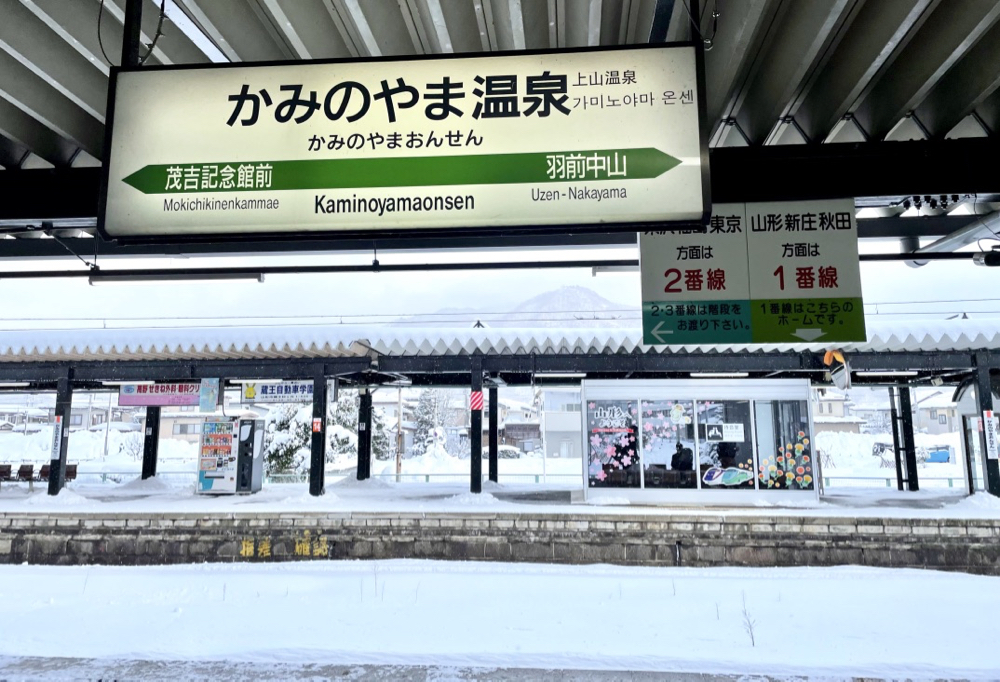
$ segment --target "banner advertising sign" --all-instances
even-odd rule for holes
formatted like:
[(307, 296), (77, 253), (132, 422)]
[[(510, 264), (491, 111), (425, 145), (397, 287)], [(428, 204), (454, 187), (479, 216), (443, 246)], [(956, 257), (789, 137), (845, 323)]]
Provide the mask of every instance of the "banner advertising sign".
[(284, 381), (277, 383), (246, 383), (242, 384), (241, 400), (246, 404), (259, 403), (277, 403), (312, 402), (313, 398), (314, 385), (313, 381)]
[(686, 44), (470, 57), (203, 67), (148, 67), (138, 71), (114, 71), (106, 188), (99, 226), (110, 238), (153, 238), (207, 235), (244, 236), (325, 232), (369, 234), (385, 231), (593, 225), (597, 228), (703, 221), (707, 210), (707, 158), (695, 46)]
[(199, 400), (199, 412), (213, 412), (218, 409), (220, 394), (220, 379), (216, 378), (203, 378), (200, 385)]
[(125, 384), (120, 387), (118, 402), (119, 406), (183, 406), (200, 405), (201, 382), (177, 382), (175, 383), (153, 384)]
[(56, 415), (54, 421), (52, 432), (52, 436), (50, 460), (56, 461), (61, 459), (61, 449), (63, 424), (63, 420), (62, 416)]
[(706, 232), (695, 231), (639, 233), (643, 312), (644, 344), (696, 344), (841, 342), (866, 340), (854, 205), (853, 199), (826, 201), (716, 205)]
[(998, 446), (998, 433), (997, 420), (992, 411), (983, 411), (984, 436), (986, 445), (987, 459), (993, 460), (997, 460), (1000, 452), (1000, 446)]

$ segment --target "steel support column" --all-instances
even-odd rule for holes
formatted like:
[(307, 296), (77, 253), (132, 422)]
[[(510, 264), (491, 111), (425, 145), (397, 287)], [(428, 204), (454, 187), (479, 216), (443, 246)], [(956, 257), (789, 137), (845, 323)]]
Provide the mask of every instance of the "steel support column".
[[(470, 408), (470, 491), (479, 494), (482, 490), (482, 411), (480, 405), (480, 409)], [(471, 375), (471, 393), (482, 392), (483, 384), (482, 359), (478, 357), (473, 357)]]
[(54, 430), (60, 430), (58, 448), (53, 448), (50, 461), (50, 470), (48, 484), (48, 495), (57, 495), (64, 485), (68, 448), (69, 427), (71, 419), (72, 388), (72, 379), (73, 373), (71, 369), (57, 379), (57, 386)]
[(913, 427), (913, 418), (910, 389), (907, 385), (899, 387), (900, 408), (903, 436), (908, 490), (913, 491), (919, 490), (915, 443)]
[(140, 66), (141, 23), (142, 7), (143, 0), (126, 0), (125, 9), (123, 43), (120, 63), (123, 68), (136, 68)]
[[(976, 376), (977, 382), (976, 387), (980, 413), (980, 418), (985, 420), (987, 411), (991, 413), (994, 409), (993, 400), (993, 394), (990, 368), (977, 352), (976, 360), (977, 364)], [(986, 468), (986, 489), (991, 494), (1000, 496), (1000, 467), (998, 467), (998, 460), (990, 459), (985, 440), (985, 421), (983, 428), (980, 432), (981, 446)]]
[(371, 474), (372, 444), (372, 394), (370, 388), (361, 388), (360, 393), (358, 436), (358, 453), (357, 480), (365, 480), (370, 478)]
[(160, 429), (160, 416), (161, 408), (157, 406), (146, 407), (143, 449), (142, 472), (141, 478), (144, 480), (156, 476), (159, 437)]
[(310, 487), (310, 495), (320, 496), (325, 493), (324, 477), (325, 473), (325, 453), (326, 439), (325, 435), (327, 404), (327, 379), (323, 371), (319, 368), (314, 375), (313, 398), (313, 417), (311, 429), (311, 453), (309, 479)]
[(893, 448), (895, 465), (897, 480), (897, 489), (900, 491), (904, 490), (904, 481), (899, 428), (899, 413), (897, 405), (897, 396), (895, 387), (890, 386), (888, 390), (890, 402), (890, 411), (893, 441)]
[(489, 470), (488, 477), (491, 482), (498, 482), (498, 389), (495, 385), (489, 388)]

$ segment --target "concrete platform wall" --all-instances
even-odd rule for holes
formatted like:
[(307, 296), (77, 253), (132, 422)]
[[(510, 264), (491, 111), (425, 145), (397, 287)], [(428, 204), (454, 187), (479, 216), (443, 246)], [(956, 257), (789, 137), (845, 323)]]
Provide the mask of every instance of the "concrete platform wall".
[(855, 565), (926, 568), (1000, 575), (1000, 520), (925, 520), (854, 518), (581, 515), (342, 513), (233, 514), (209, 517), (197, 514), (114, 514), (96, 515), (0, 513), (0, 563), (137, 565), (206, 562), (408, 558), (672, 566), (808, 566)]

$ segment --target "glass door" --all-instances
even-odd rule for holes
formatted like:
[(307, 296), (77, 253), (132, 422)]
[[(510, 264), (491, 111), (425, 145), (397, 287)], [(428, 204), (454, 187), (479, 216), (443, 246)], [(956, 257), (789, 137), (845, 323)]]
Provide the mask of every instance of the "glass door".
[(963, 437), (968, 479), (968, 487), (970, 494), (986, 489), (983, 474), (982, 440), (980, 436), (979, 428), (980, 418), (973, 416), (963, 416)]

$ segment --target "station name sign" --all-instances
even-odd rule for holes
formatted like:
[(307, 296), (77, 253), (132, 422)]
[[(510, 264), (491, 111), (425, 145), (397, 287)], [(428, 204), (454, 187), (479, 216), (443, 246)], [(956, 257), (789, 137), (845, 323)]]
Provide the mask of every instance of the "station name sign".
[(100, 228), (109, 238), (154, 238), (208, 235), (245, 236), (329, 233), (371, 234), (386, 231), (482, 230), (509, 227), (616, 226), (635, 231), (637, 226), (702, 221), (707, 214), (707, 158), (695, 46), (688, 44), (455, 58), (299, 63), (283, 65), (155, 68), (113, 72), (109, 147)]

